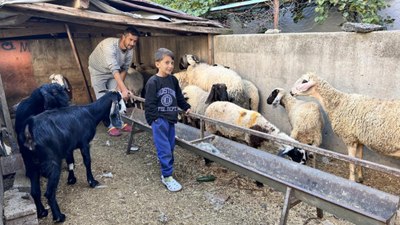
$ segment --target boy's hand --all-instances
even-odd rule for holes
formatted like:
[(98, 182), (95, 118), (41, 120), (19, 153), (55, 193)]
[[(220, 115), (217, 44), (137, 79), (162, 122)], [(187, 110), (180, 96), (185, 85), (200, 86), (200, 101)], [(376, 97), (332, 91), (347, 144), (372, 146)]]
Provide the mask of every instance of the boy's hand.
[(190, 108), (186, 110), (186, 114), (189, 114), (191, 112), (191, 108)]

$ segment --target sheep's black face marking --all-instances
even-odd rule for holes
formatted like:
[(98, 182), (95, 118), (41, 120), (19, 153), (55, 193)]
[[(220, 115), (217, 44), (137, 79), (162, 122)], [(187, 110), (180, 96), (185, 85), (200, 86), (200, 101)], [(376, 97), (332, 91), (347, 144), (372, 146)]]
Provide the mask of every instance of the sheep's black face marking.
[(267, 104), (271, 105), (272, 104), (279, 93), (279, 90), (276, 89), (272, 91), (272, 92), (267, 99)]
[(288, 150), (284, 150), (278, 153), (278, 156), (283, 157), (288, 156), (290, 160), (291, 160), (298, 163), (303, 164), (305, 165), (307, 161), (308, 157), (306, 152), (302, 149), (295, 147), (291, 148), (293, 149)]
[(186, 69), (187, 69), (189, 65), (187, 59), (187, 55), (185, 55), (181, 57), (180, 60), (179, 67), (181, 70)]
[(209, 95), (205, 103), (207, 104), (211, 104), (212, 102), (219, 101), (229, 101), (229, 98), (226, 85), (222, 83), (216, 83), (218, 84), (213, 84)]
[(302, 84), (307, 83), (309, 81), (304, 79), (302, 82)]

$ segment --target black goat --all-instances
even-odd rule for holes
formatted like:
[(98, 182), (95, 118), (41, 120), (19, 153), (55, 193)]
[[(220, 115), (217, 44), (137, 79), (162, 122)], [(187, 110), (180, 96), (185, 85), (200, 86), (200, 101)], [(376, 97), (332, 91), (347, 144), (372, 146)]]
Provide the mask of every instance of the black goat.
[[(61, 222), (65, 221), (65, 215), (61, 213), (56, 198), (56, 193), (61, 171), (61, 162), (64, 157), (70, 163), (73, 159), (73, 149), (80, 148), (86, 170), (87, 180), (91, 188), (96, 186), (100, 183), (94, 179), (91, 169), (90, 146), (89, 144), (95, 135), (97, 126), (102, 120), (106, 124), (112, 123), (113, 127), (122, 128), (122, 121), (119, 112), (119, 103), (121, 99), (121, 95), (117, 92), (109, 92), (93, 103), (83, 106), (73, 106), (46, 111), (29, 119), (25, 128), (25, 137), (24, 142), (26, 147), (30, 149), (32, 157), (24, 160), (31, 166), (30, 176), (31, 184), (31, 193), (36, 205), (39, 217), (47, 216), (47, 211), (41, 202), (40, 177), (41, 175), (48, 178), (47, 189), (45, 195), (47, 197), (53, 216), (53, 220), (57, 222)], [(69, 170), (68, 182), (77, 182), (72, 170)]]

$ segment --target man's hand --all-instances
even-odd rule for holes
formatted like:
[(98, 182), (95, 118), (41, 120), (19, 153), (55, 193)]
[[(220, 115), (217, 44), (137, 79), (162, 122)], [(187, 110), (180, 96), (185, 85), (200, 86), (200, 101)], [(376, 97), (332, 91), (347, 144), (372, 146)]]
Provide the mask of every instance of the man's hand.
[(123, 91), (122, 92), (122, 96), (125, 101), (126, 101), (130, 98), (131, 97), (129, 96), (133, 94), (128, 90), (127, 89)]

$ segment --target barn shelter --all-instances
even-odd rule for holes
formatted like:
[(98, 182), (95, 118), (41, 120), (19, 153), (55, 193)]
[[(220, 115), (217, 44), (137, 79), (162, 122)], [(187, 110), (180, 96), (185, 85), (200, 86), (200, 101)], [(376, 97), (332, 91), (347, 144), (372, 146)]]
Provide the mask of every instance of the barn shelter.
[(33, 89), (44, 83), (49, 82), (49, 75), (56, 73), (61, 74), (68, 78), (74, 89), (73, 102), (79, 104), (91, 102), (90, 94), (91, 90), (88, 68), (88, 57), (97, 44), (106, 37), (117, 36), (129, 26), (135, 26), (142, 34), (136, 49), (133, 63), (150, 68), (153, 64), (153, 55), (156, 49), (163, 47), (171, 49), (176, 55), (177, 60), (181, 55), (188, 53), (196, 54), (202, 59), (208, 61), (212, 60), (212, 36), (231, 32), (217, 22), (193, 16), (144, 0), (105, 0), (46, 1), (28, 0), (6, 0), (1, 2), (0, 15), (0, 41), (1, 45), (0, 52), (0, 71), (9, 107), (31, 93)]

